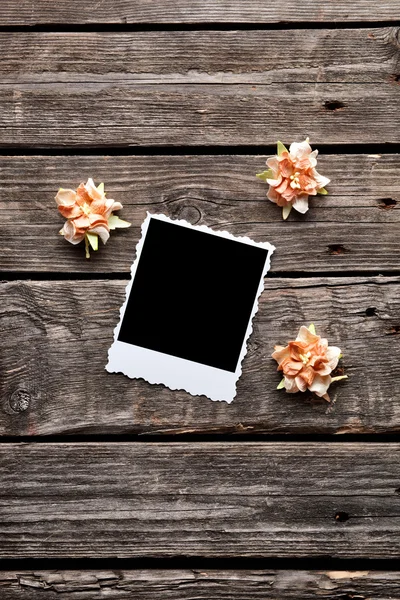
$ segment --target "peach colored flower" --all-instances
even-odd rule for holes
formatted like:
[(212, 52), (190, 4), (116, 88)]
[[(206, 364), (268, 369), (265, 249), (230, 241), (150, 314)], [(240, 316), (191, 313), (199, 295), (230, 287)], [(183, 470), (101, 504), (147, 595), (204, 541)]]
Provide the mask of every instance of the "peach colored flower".
[(328, 389), (332, 382), (347, 378), (347, 376), (331, 377), (331, 372), (336, 368), (341, 355), (341, 350), (337, 347), (328, 345), (328, 341), (315, 334), (314, 324), (309, 327), (302, 326), (295, 341), (290, 341), (286, 347), (275, 346), (275, 352), (271, 355), (278, 363), (278, 371), (283, 371), (284, 377), (277, 389), (285, 388), (290, 393), (303, 392), (309, 390), (329, 401)]
[(256, 176), (270, 185), (267, 196), (271, 201), (282, 207), (283, 219), (287, 218), (292, 208), (301, 213), (308, 212), (308, 199), (310, 195), (327, 194), (324, 186), (331, 182), (328, 178), (321, 176), (316, 170), (318, 150), (312, 151), (308, 137), (303, 143), (292, 143), (289, 150), (279, 141), (277, 155), (269, 158), (266, 163), (269, 168)]
[(113, 211), (122, 209), (122, 204), (111, 199), (107, 199), (104, 192), (104, 184), (96, 186), (90, 177), (86, 184), (81, 183), (76, 191), (60, 188), (55, 198), (59, 211), (67, 220), (60, 232), (66, 240), (75, 245), (85, 240), (86, 255), (89, 259), (89, 243), (95, 251), (98, 247), (98, 237), (106, 244), (109, 237), (109, 230), (118, 227), (129, 227), (130, 223), (124, 221), (113, 215)]

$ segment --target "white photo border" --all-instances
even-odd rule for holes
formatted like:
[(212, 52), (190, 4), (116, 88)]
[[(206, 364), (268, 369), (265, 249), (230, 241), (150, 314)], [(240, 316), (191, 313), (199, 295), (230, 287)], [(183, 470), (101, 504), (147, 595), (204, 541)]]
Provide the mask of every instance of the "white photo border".
[[(232, 402), (236, 394), (236, 384), (242, 372), (242, 362), (247, 352), (247, 341), (253, 330), (252, 321), (258, 310), (258, 300), (264, 288), (264, 278), (270, 267), (270, 260), (275, 248), (272, 244), (265, 242), (256, 242), (247, 237), (235, 236), (225, 231), (216, 231), (204, 225), (193, 225), (184, 220), (174, 220), (162, 214), (152, 214), (148, 212), (141, 228), (141, 238), (136, 247), (136, 257), (131, 268), (131, 279), (126, 288), (126, 295), (125, 300), (120, 310), (120, 320), (114, 330), (114, 341), (108, 352), (108, 362), (105, 368), (110, 373), (116, 373), (120, 372), (131, 378), (141, 378), (152, 384), (163, 384), (172, 390), (184, 390), (194, 396), (203, 395), (215, 401), (221, 401)], [(231, 372), (130, 344), (117, 340), (126, 308), (149, 225), (151, 219), (155, 219), (227, 239), (240, 242), (267, 250), (267, 256), (261, 277), (235, 372)]]

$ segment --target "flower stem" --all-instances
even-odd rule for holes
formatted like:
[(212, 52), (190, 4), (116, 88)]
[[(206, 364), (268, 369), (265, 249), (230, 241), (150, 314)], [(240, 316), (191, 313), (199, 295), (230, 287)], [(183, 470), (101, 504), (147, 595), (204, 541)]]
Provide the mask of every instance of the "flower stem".
[(85, 245), (86, 259), (90, 259), (89, 245), (89, 241), (86, 235), (85, 236)]

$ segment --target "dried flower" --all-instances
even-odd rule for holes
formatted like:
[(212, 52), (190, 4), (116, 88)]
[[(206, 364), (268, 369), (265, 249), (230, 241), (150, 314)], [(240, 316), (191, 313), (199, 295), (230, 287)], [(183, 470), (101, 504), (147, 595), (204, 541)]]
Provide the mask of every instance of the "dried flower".
[(81, 183), (76, 191), (60, 188), (55, 198), (59, 211), (67, 220), (59, 233), (63, 235), (67, 241), (75, 245), (85, 240), (86, 258), (90, 258), (89, 245), (95, 252), (98, 248), (98, 236), (105, 244), (109, 237), (109, 231), (116, 228), (123, 228), (130, 227), (129, 223), (112, 214), (113, 212), (122, 208), (122, 204), (111, 199), (106, 199), (103, 182), (97, 188), (90, 177), (86, 184)]
[(341, 351), (338, 347), (328, 345), (328, 341), (315, 334), (315, 328), (313, 324), (308, 327), (302, 326), (295, 341), (288, 342), (288, 346), (275, 346), (275, 352), (271, 355), (278, 363), (278, 371), (283, 371), (284, 376), (277, 389), (285, 388), (288, 393), (303, 392), (309, 390), (318, 396), (330, 401), (327, 391), (332, 382), (348, 378), (345, 376), (331, 377), (331, 373), (337, 366), (339, 360), (342, 356)]
[(271, 201), (282, 207), (283, 219), (287, 219), (292, 208), (301, 213), (308, 212), (308, 195), (328, 194), (324, 186), (331, 182), (328, 178), (321, 176), (316, 170), (318, 150), (312, 151), (308, 137), (303, 143), (292, 143), (289, 150), (278, 140), (277, 155), (269, 158), (266, 163), (269, 168), (256, 176), (270, 185), (267, 196)]

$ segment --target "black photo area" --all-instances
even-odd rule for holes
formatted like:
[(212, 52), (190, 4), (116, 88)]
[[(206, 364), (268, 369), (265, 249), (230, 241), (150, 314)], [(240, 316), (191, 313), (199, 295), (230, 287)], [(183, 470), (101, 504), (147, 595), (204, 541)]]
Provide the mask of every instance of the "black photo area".
[(118, 338), (120, 341), (231, 372), (235, 372), (268, 252), (264, 249), (151, 218), (149, 225)]

